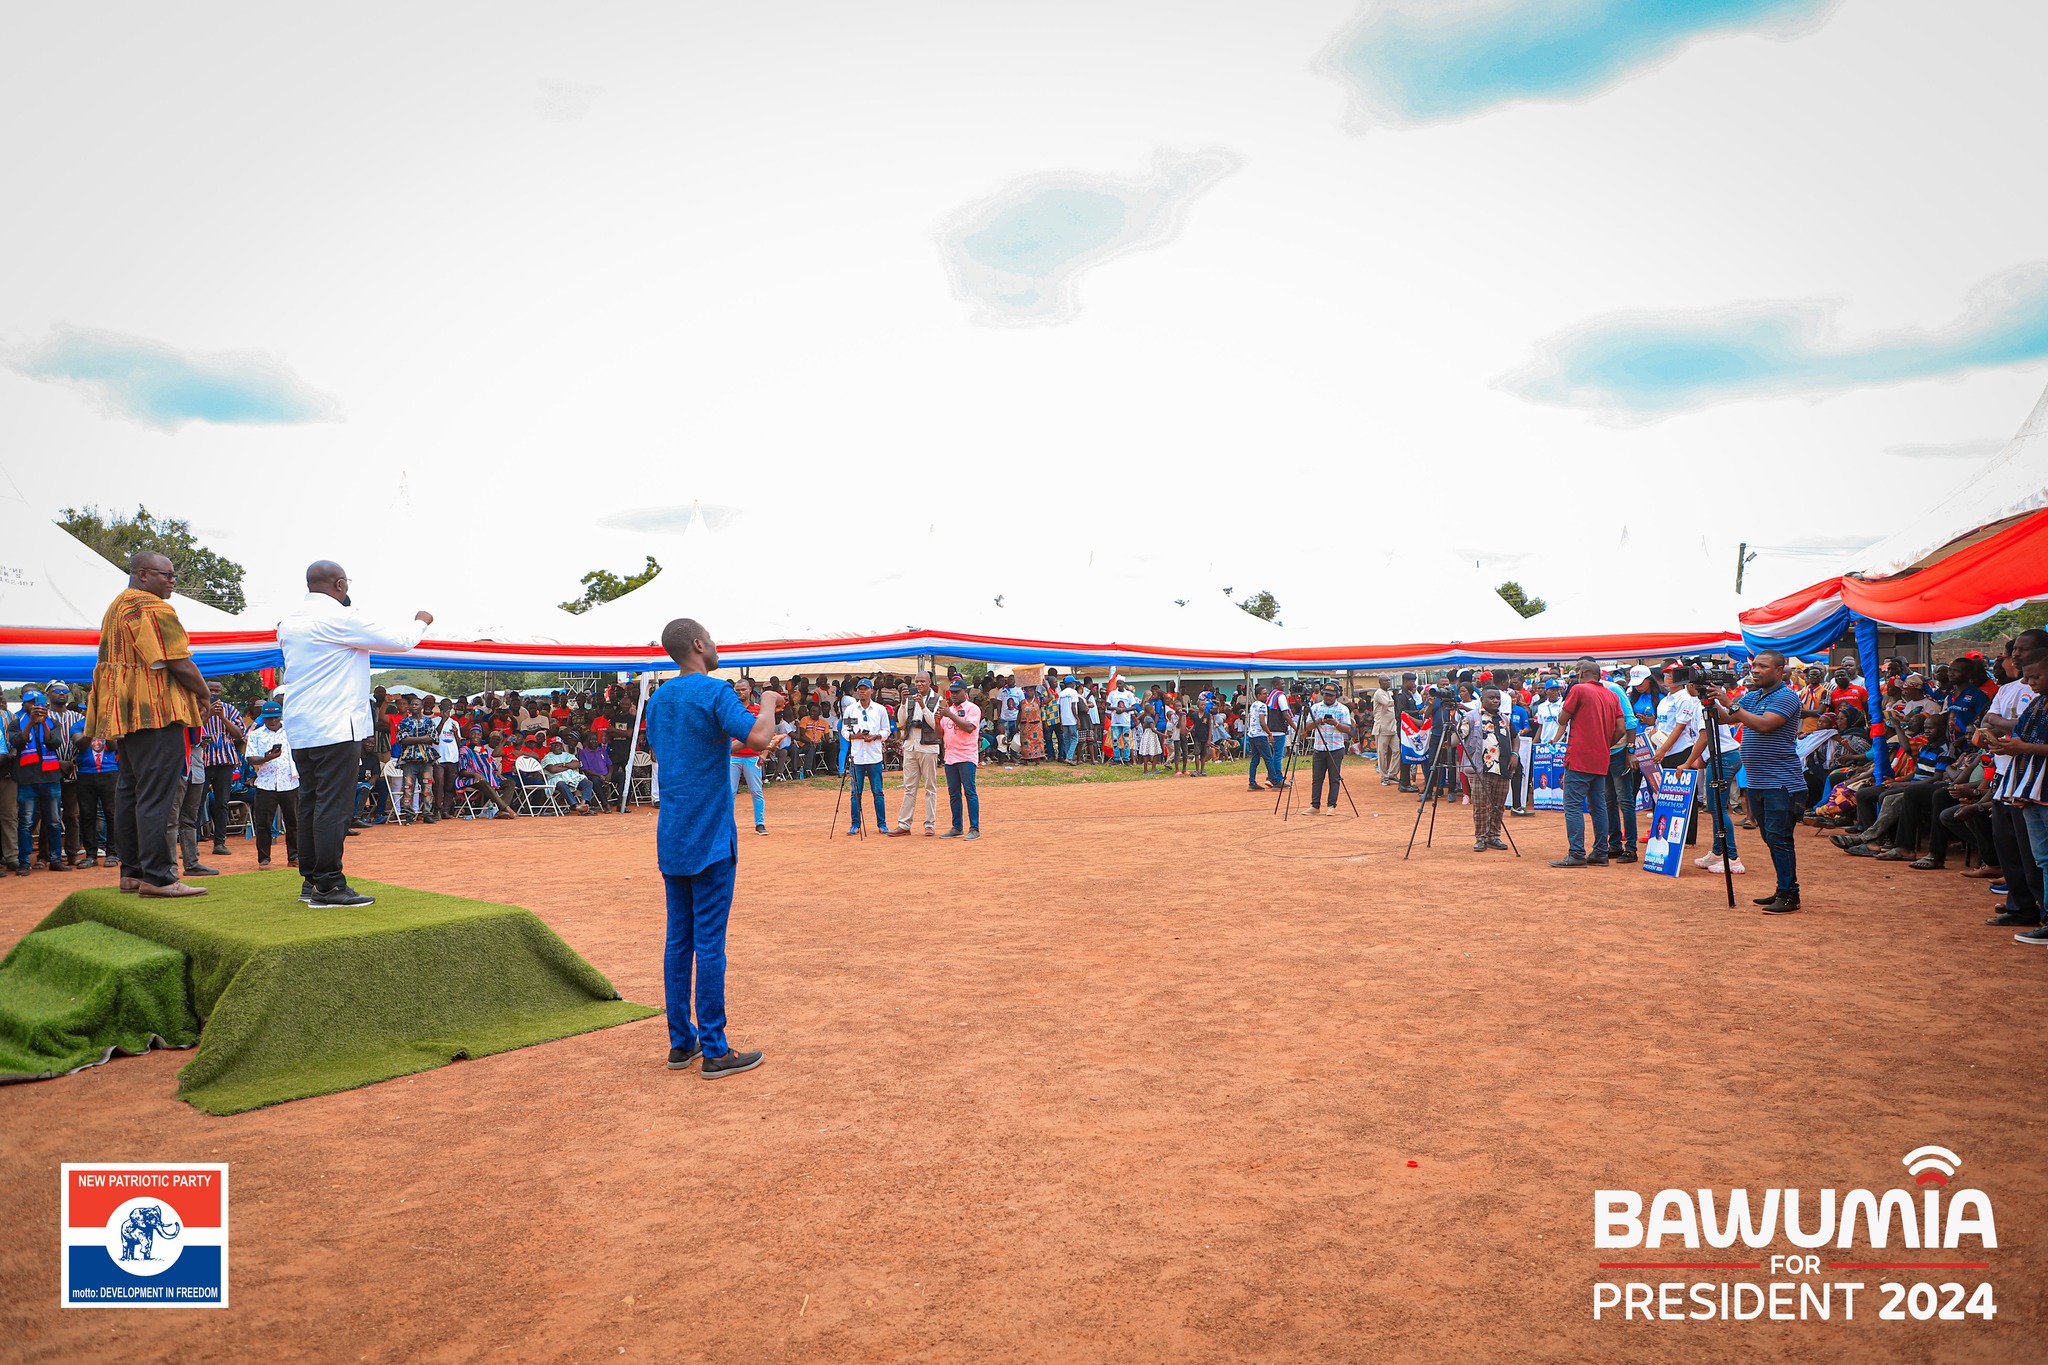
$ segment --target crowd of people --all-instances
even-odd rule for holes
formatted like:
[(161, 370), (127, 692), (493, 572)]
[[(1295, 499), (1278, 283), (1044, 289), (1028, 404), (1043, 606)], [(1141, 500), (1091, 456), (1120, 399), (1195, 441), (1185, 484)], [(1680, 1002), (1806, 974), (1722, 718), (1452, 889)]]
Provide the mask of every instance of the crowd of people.
[[(2028, 630), (1992, 661), (1970, 653), (1922, 674), (1889, 659), (1875, 696), (1850, 668), (1802, 667), (1765, 650), (1739, 688), (1727, 660), (1676, 660), (1607, 669), (1588, 659), (1566, 668), (1384, 675), (1359, 688), (1332, 678), (1133, 686), (1113, 671), (1101, 679), (1055, 669), (771, 678), (762, 686), (785, 700), (763, 748), (731, 743), (730, 789), (749, 793), (755, 832), (767, 834), (765, 784), (829, 776), (851, 780), (849, 834), (862, 831), (865, 804), (883, 834), (938, 833), (938, 789), (944, 784), (952, 817), (947, 837), (980, 837), (978, 765), (1100, 764), (1203, 777), (1214, 762), (1245, 758), (1248, 791), (1283, 785), (1291, 756), (1310, 770), (1309, 812), (1337, 815), (1346, 756), (1372, 761), (1379, 782), (1421, 798), (1444, 795), (1472, 807), (1475, 853), (1504, 849), (1502, 817), (1532, 815), (1536, 746), (1559, 746), (1567, 868), (1637, 861), (1643, 791), (1662, 769), (1705, 769), (1685, 841), (1712, 836), (1697, 865), (1710, 872), (1747, 873), (1739, 848), (1751, 830), (1770, 853), (1778, 885), (1757, 903), (1776, 914), (1799, 907), (1793, 826), (1818, 827), (1843, 854), (1940, 871), (1955, 850), (2005, 896), (1991, 920), (2039, 939), (2048, 833), (2041, 686), (2048, 636)], [(375, 687), (364, 697), (347, 833), (386, 824), (547, 814), (597, 815), (660, 799), (632, 686), (610, 682), (590, 687), (441, 697)], [(287, 866), (299, 862), (299, 772), (276, 696), (225, 697), (220, 681), (185, 679), (193, 710), (164, 838), (183, 877), (214, 876), (236, 829), (253, 832), (257, 867), (269, 867), (281, 837)], [(57, 680), (22, 692), (17, 710), (0, 717), (9, 760), (0, 797), (0, 856), (16, 874), (94, 865), (111, 853), (118, 747), (88, 725), (89, 686)], [(1872, 708), (1888, 736), (1888, 773), (1879, 779), (1871, 750)], [(753, 679), (733, 683), (741, 705), (758, 714)], [(883, 773), (899, 774), (897, 811), (891, 820)]]

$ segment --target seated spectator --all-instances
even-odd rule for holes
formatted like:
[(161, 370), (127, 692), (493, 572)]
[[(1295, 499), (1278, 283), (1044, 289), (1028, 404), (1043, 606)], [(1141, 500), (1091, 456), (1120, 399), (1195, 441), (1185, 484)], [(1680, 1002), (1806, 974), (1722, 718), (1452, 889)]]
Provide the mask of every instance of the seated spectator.
[(591, 730), (582, 735), (576, 753), (577, 761), (598, 797), (609, 808), (618, 793), (610, 780), (612, 769), (609, 751), (601, 731)]
[(499, 750), (486, 740), (484, 732), (480, 726), (472, 726), (469, 733), (469, 741), (462, 751), (458, 779), (458, 790), (480, 789), (486, 793), (496, 809), (485, 813), (485, 818), (516, 816), (517, 812), (502, 789), (502, 758)]
[(583, 773), (578, 758), (569, 752), (560, 737), (550, 741), (546, 754), (541, 760), (544, 777), (550, 783), (569, 792), (575, 802), (574, 813), (589, 815), (594, 813), (595, 792), (590, 781)]

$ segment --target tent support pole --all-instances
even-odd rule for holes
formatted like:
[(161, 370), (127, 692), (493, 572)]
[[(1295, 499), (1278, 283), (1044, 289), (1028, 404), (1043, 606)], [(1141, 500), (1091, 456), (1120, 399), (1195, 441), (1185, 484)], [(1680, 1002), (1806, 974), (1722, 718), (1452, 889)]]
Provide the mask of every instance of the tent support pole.
[(629, 802), (634, 762), (638, 752), (637, 745), (648, 695), (648, 673), (642, 672), (640, 676), (640, 685), (634, 725), (629, 741), (629, 749), (625, 769), (624, 780), (621, 784), (621, 797), (620, 814), (626, 813)]

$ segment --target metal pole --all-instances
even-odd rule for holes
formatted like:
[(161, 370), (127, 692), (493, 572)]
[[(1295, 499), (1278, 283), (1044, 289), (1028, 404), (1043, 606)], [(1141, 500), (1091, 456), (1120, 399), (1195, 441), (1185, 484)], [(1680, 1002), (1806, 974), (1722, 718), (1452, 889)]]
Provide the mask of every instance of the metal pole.
[[(648, 694), (648, 673), (642, 672), (640, 676), (640, 687), (633, 730), (629, 738), (629, 749), (624, 776), (625, 780), (621, 784), (621, 814), (627, 813), (633, 777), (634, 762), (638, 752), (637, 745)], [(654, 795), (650, 778), (650, 798)]]

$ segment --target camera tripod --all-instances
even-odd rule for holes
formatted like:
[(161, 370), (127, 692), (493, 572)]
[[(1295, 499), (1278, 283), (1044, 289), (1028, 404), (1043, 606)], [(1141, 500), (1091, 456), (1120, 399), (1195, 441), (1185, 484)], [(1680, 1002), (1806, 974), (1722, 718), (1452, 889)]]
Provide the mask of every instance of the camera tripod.
[(1730, 779), (1724, 763), (1719, 718), (1709, 711), (1705, 717), (1708, 750), (1711, 767), (1708, 785), (1711, 792), (1708, 803), (1714, 840), (1723, 848), (1722, 863), (1728, 908), (1736, 907), (1732, 864), (1735, 860), (1733, 832), (1728, 797)]
[[(1310, 703), (1304, 722), (1304, 745), (1290, 749), (1283, 772), (1283, 790), (1276, 796), (1275, 813), (1285, 821), (1290, 818), (1297, 771), (1303, 747), (1312, 749), (1315, 726), (1312, 714), (1314, 703)], [(1332, 774), (1332, 787), (1341, 790), (1355, 817), (1359, 817), (1359, 812), (1343, 778), (1340, 765), (1338, 771)], [(1334, 789), (1329, 797), (1330, 808), (1334, 809), (1336, 794)]]
[[(1411, 855), (1416, 834), (1420, 830), (1424, 806), (1429, 810), (1429, 832), (1425, 840), (1425, 848), (1432, 847), (1437, 805), (1442, 795), (1439, 777), (1455, 746), (1449, 733), (1435, 733), (1433, 728), (1432, 739), (1435, 751), (1427, 768), (1424, 791), (1425, 795), (1419, 800), (1416, 818), (1404, 856), (1404, 862)], [(1519, 849), (1504, 818), (1501, 824), (1501, 833), (1515, 857), (1520, 858)], [(1450, 716), (1446, 716), (1443, 725), (1448, 726)]]

